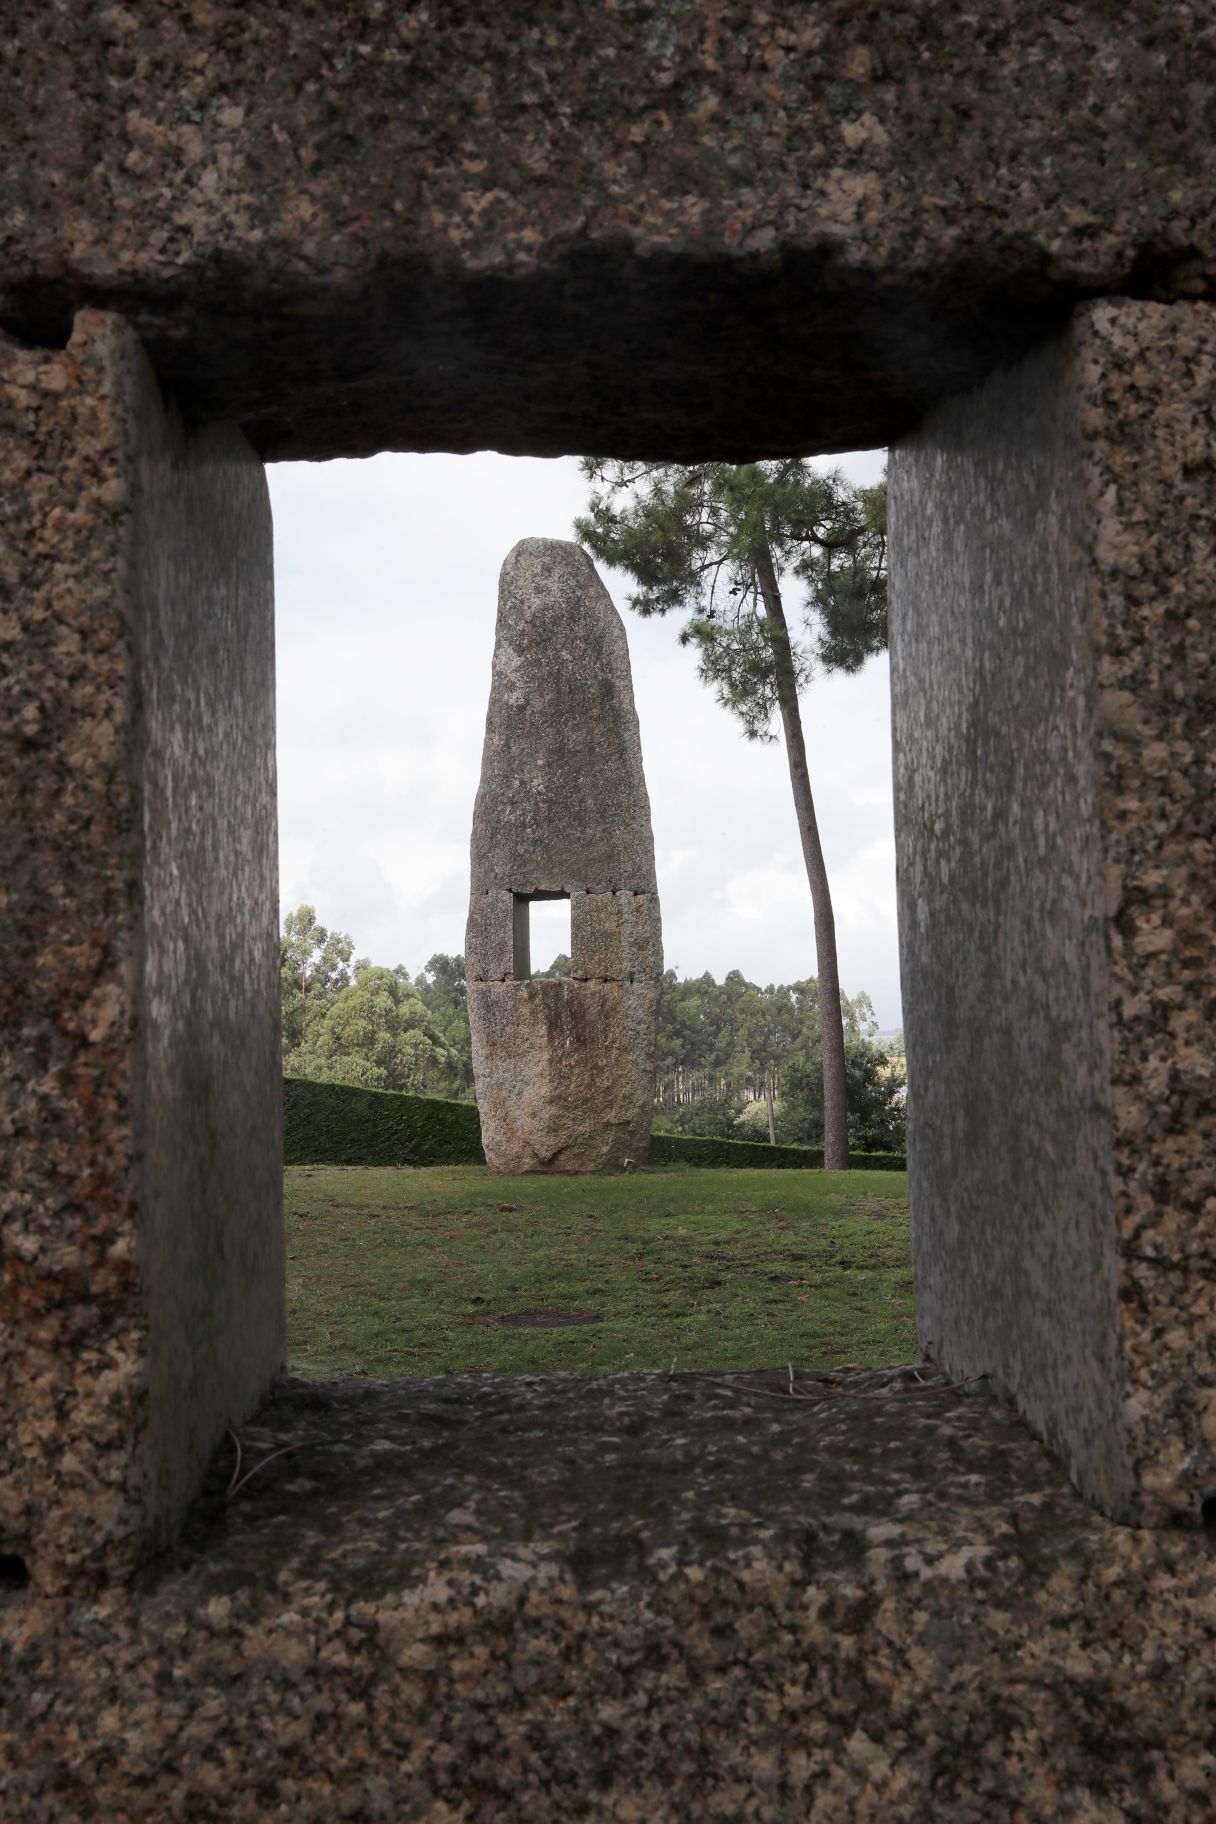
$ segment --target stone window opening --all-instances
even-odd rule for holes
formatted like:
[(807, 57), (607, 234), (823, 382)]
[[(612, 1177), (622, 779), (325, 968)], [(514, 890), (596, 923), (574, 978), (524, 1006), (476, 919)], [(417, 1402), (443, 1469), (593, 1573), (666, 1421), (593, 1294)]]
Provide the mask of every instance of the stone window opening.
[(531, 980), (533, 975), (532, 961), (533, 939), (531, 907), (535, 904), (553, 905), (557, 902), (564, 902), (564, 913), (548, 911), (540, 916), (536, 932), (538, 954), (544, 956), (552, 942), (558, 947), (542, 966), (548, 969), (560, 954), (573, 955), (570, 894), (562, 889), (539, 889), (530, 893), (514, 893), (512, 897), (512, 922), (513, 976), (516, 981)]

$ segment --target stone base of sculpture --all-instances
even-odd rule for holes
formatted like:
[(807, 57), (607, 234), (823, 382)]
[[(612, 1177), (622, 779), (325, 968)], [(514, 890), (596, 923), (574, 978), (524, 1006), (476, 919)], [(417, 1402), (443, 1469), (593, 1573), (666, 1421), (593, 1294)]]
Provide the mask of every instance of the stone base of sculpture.
[(474, 1066), (484, 1150), (491, 1169), (506, 1173), (607, 1171), (645, 1162), (648, 1147), (654, 1071), (655, 982), (594, 982), (558, 979), (469, 984)]

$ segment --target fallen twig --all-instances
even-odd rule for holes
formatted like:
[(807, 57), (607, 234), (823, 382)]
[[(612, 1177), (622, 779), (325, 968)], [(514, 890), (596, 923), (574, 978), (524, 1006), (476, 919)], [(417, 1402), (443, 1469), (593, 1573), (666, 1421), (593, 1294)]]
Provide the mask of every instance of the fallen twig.
[(723, 1387), (728, 1391), (750, 1393), (767, 1398), (785, 1401), (791, 1396), (802, 1403), (819, 1404), (845, 1397), (838, 1393), (816, 1395), (791, 1389), (783, 1392), (742, 1380), (732, 1381), (700, 1371), (687, 1370), (675, 1375), (668, 1375), (669, 1379), (695, 1379), (705, 1384)]
[(952, 1392), (976, 1383), (991, 1380), (990, 1373), (979, 1373), (954, 1382), (937, 1385), (922, 1382), (916, 1387), (891, 1389), (890, 1397), (911, 1397), (921, 1394), (931, 1394)]
[(231, 1438), (235, 1448), (236, 1456), (234, 1467), (225, 1495), (226, 1502), (231, 1498), (233, 1490), (238, 1480), (242, 1458), (242, 1449), (238, 1435), (229, 1427), (226, 1434)]
[(244, 1475), (240, 1475), (242, 1452), (240, 1441), (236, 1433), (229, 1428), (227, 1435), (232, 1438), (236, 1451), (236, 1463), (225, 1494), (225, 1503), (230, 1502), (262, 1468), (277, 1458), (303, 1448), (348, 1442), (350, 1434), (333, 1435), (303, 1439), (278, 1447), (248, 1469)]

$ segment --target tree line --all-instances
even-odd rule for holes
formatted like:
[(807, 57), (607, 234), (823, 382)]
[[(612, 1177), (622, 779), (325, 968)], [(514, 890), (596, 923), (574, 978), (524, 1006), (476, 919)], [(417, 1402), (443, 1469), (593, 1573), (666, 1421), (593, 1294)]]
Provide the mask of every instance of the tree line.
[[(732, 969), (720, 984), (710, 973), (681, 980), (670, 969), (663, 978), (657, 1034), (656, 1130), (742, 1138), (768, 1138), (782, 1144), (824, 1145), (825, 1128), (822, 1014), (818, 979), (760, 987)], [(848, 1103), (849, 1149), (860, 1151), (903, 1151), (906, 1144), (905, 1082), (901, 1049), (876, 1044), (877, 1025), (869, 995), (840, 996)]]
[(463, 956), (436, 954), (414, 978), (401, 964), (391, 969), (354, 956), (351, 936), (319, 924), (314, 907), (304, 904), (286, 916), (280, 945), (283, 1064), (285, 1074), (360, 1087), (456, 1097), (472, 1095), (473, 1084)]
[[(314, 907), (303, 904), (285, 918), (280, 947), (284, 1071), (287, 1075), (409, 1093), (471, 1098), (474, 1092), (463, 956), (438, 953), (413, 977), (402, 964), (390, 969), (356, 957), (350, 936), (319, 924)], [(669, 969), (662, 979), (658, 1013), (654, 1129), (822, 1146), (824, 1138), (823, 1025), (817, 979), (760, 987), (732, 969), (721, 984), (710, 974), (682, 979)], [(848, 1097), (848, 1139), (855, 1151), (904, 1150), (905, 1134), (903, 1059), (873, 1042), (877, 1028), (868, 994), (840, 998)], [(563, 954), (544, 975), (568, 976), (571, 961)]]

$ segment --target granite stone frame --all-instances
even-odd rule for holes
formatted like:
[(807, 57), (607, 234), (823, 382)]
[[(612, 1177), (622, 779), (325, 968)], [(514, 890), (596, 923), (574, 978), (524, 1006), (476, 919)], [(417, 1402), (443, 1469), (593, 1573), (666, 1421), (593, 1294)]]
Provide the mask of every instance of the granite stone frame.
[[(1216, 94), (1212, 8), (1194, 0), (809, 3), (645, 0), (616, 5), (106, 5), (60, 0), (4, 8), (0, 37), (0, 1802), (5, 1818), (557, 1818), (950, 1821), (1211, 1819), (1214, 1573), (1201, 1522), (1216, 1502), (1215, 698)], [(270, 534), (262, 461), (419, 449), (741, 458), (891, 445), (892, 674), (916, 1287), (924, 1346), (947, 1373), (990, 1373), (986, 1392), (951, 1392), (935, 1367), (820, 1382), (808, 1407), (747, 1381), (641, 1377), (281, 1387), (259, 1412), (282, 1355)], [(589, 948), (644, 917), (650, 880), (635, 870), (486, 883), (487, 976), (512, 968), (511, 891), (568, 884)], [(228, 1508), (227, 1426), (268, 1466)]]
[(0, 956), (4, 1323), (0, 1324), (0, 1550), (21, 1558), (41, 1589), (127, 1572), (174, 1537), (225, 1428), (247, 1416), (282, 1363), (284, 1331), (271, 523), (264, 468), (236, 426), (188, 427), (164, 396), (132, 330), (114, 315), (85, 310), (61, 352), (0, 341), (0, 594), (6, 712), (0, 725), (0, 829), (6, 933)]
[[(901, 924), (912, 1098), (911, 1161), (916, 1278), (924, 1351), (953, 1374), (992, 1374), (1102, 1510), (1127, 1521), (1198, 1521), (1215, 1497), (1212, 966), (1210, 918), (1214, 324), (1212, 306), (1109, 301), (1081, 308), (1068, 331), (935, 415), (896, 451), (892, 472), (893, 676)], [(3, 344), (10, 672), (4, 804), (13, 934), (3, 957), (10, 1178), (4, 1235), (10, 1317), (0, 1343), (0, 1545), (47, 1587), (131, 1567), (171, 1537), (223, 1432), (255, 1405), (281, 1361), (283, 1293), (279, 1195), (269, 520), (259, 462), (235, 428), (183, 426), (122, 319), (86, 310), (63, 352)], [(648, 1021), (661, 960), (648, 826), (641, 848), (581, 867), (591, 886), (527, 890), (572, 895), (573, 991), (610, 996)], [(487, 1019), (511, 984), (518, 896), (490, 885), (474, 891), (471, 922)], [(481, 865), (510, 879), (511, 821), (486, 816)], [(634, 763), (592, 769), (621, 791)]]

